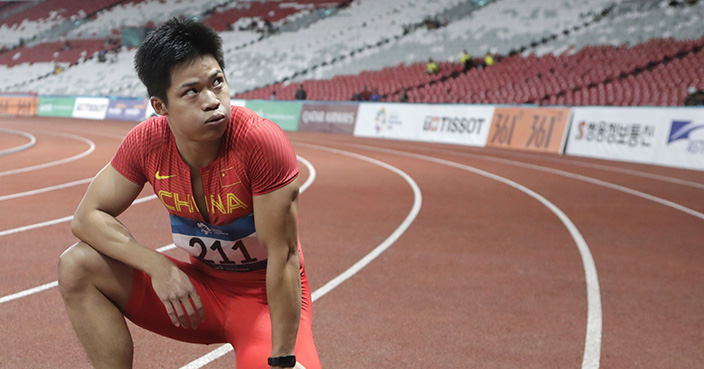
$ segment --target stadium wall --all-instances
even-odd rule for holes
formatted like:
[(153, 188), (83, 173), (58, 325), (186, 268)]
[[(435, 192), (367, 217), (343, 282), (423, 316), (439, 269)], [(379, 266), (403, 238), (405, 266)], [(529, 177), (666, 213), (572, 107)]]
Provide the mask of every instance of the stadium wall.
[[(370, 103), (309, 101), (232, 100), (233, 105), (248, 107), (261, 116), (274, 121), (287, 131), (313, 131), (376, 138), (462, 145), (548, 153), (664, 166), (704, 171), (704, 107), (554, 107), (448, 104)], [(146, 98), (38, 96), (31, 94), (2, 94), (0, 98), (0, 115), (62, 117), (86, 119), (140, 121), (154, 113)]]

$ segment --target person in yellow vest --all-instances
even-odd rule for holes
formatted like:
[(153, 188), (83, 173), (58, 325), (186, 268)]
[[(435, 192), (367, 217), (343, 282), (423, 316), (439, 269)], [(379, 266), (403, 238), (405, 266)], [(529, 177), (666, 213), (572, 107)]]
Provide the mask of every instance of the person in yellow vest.
[(439, 68), (436, 62), (431, 58), (430, 58), (426, 66), (426, 72), (429, 74), (434, 75), (432, 74), (437, 74), (439, 70)]
[(495, 62), (493, 57), (490, 52), (487, 52), (485, 58), (485, 66), (487, 67), (493, 65)]
[(466, 50), (464, 50), (460, 62), (463, 66), (463, 71), (465, 72), (470, 69), (471, 69), (472, 65), (472, 58)]

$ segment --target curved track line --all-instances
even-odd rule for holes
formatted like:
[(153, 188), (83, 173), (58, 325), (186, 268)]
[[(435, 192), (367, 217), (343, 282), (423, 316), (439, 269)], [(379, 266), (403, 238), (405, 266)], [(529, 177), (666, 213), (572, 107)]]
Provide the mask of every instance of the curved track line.
[[(45, 284), (9, 295), (0, 297), (0, 304), (24, 297), (59, 286), (57, 281), (53, 281)], [(312, 185), (316, 177), (316, 172), (314, 166), (309, 161), (297, 155), (298, 160), (302, 162), (308, 169), (310, 173), (306, 181), (300, 186), (300, 192), (302, 193)], [(156, 249), (159, 252), (164, 252), (176, 248), (176, 246), (172, 243)], [(137, 199), (133, 204), (137, 203), (137, 201), (142, 199)], [(143, 202), (153, 199), (149, 198), (148, 200), (140, 201)], [(156, 197), (154, 194), (152, 198)], [(143, 198), (143, 199), (147, 199), (147, 197)], [(0, 234), (1, 237), (4, 234)]]
[[(653, 179), (676, 184), (697, 188), (704, 189), (704, 184), (667, 176), (638, 171), (636, 170), (609, 166), (601, 164), (562, 159), (541, 157), (530, 153), (525, 153), (525, 156), (558, 163), (574, 165), (588, 168), (599, 169), (612, 172), (628, 174), (644, 178)], [(576, 156), (571, 156), (571, 158), (580, 158)], [(589, 157), (581, 157), (585, 159)], [(633, 163), (636, 164), (643, 164), (641, 163)], [(682, 168), (674, 168), (677, 169), (684, 169)]]
[(0, 196), (0, 201), (39, 194), (56, 190), (75, 186), (88, 183), (94, 178), (92, 177), (84, 179), (75, 181), (53, 186), (46, 187), (34, 190), (26, 191), (24, 192)]
[[(414, 196), (414, 202), (411, 210), (401, 224), (388, 238), (348, 269), (322, 286), (311, 294), (312, 303), (357, 273), (387, 249), (404, 233), (414, 220), (418, 214), (420, 210), (422, 202), (422, 195), (418, 186), (412, 178), (402, 171), (390, 165), (372, 158), (346, 151), (315, 145), (300, 143), (296, 143), (298, 144), (320, 150), (327, 151), (359, 159), (380, 166), (393, 172), (404, 178), (413, 190)], [(223, 356), (234, 350), (230, 344), (224, 344), (211, 352), (181, 367), (180, 369), (198, 369)]]
[(691, 215), (704, 220), (704, 214), (695, 210), (691, 209), (679, 204), (643, 192), (619, 185), (590, 177), (557, 169), (545, 167), (533, 164), (525, 163), (516, 161), (477, 154), (459, 153), (463, 155), (476, 157), (490, 161), (500, 162), (505, 164), (527, 168), (554, 174), (594, 184), (612, 189), (646, 199)]
[(90, 154), (95, 150), (95, 146), (94, 142), (85, 138), (75, 135), (71, 134), (57, 133), (51, 133), (55, 135), (63, 136), (75, 139), (83, 142), (89, 144), (89, 149), (80, 154), (67, 158), (59, 160), (38, 165), (0, 172), (0, 177), (3, 176), (32, 171), (62, 164), (77, 160), (86, 156)]
[(20, 131), (16, 131), (3, 128), (0, 128), (0, 132), (17, 135), (27, 138), (29, 141), (28, 143), (12, 148), (0, 151), (0, 156), (14, 153), (25, 150), (35, 145), (36, 141), (36, 137), (26, 132)]
[[(73, 215), (68, 216), (47, 221), (33, 224), (12, 229), (0, 231), (0, 237), (12, 234), (26, 231), (53, 225), (61, 223), (70, 221), (73, 219)], [(138, 204), (158, 198), (155, 195), (148, 196), (136, 199), (132, 204), (133, 205)]]
[(602, 331), (602, 319), (600, 289), (595, 264), (587, 243), (573, 222), (556, 206), (543, 196), (524, 186), (508, 179), (476, 168), (446, 160), (418, 154), (362, 145), (355, 146), (377, 151), (387, 152), (398, 155), (406, 156), (457, 168), (467, 171), (501, 182), (522, 192), (537, 200), (557, 216), (569, 232), (575, 242), (581, 257), (584, 269), (587, 292), (587, 321), (585, 345), (582, 365), (582, 369), (599, 369)]

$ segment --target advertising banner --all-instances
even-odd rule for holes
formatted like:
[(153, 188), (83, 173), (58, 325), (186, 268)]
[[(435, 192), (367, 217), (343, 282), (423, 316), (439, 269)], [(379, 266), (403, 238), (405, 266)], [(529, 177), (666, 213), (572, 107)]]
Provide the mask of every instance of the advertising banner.
[(294, 101), (279, 101), (257, 100), (248, 100), (246, 103), (246, 107), (252, 110), (258, 115), (271, 121), (277, 124), (285, 131), (294, 131), (298, 130), (299, 120), (303, 103)]
[(0, 95), (0, 115), (28, 116), (32, 116), (36, 115), (37, 107), (37, 97), (29, 95)]
[(699, 108), (585, 107), (583, 108), (573, 108), (573, 117), (566, 147), (566, 153), (570, 155), (661, 165), (682, 168), (704, 170), (704, 109)]
[(518, 107), (496, 107), (494, 114), (486, 147), (497, 147), (510, 149), (558, 153), (562, 153), (563, 143), (569, 115), (569, 108)]
[(489, 127), (494, 110), (494, 106), (474, 105), (406, 104), (362, 103), (359, 107), (354, 132), (354, 136), (371, 137), (457, 144), (484, 147), (489, 131)]
[(340, 104), (332, 103), (328, 104), (318, 103), (314, 104), (310, 103), (304, 103), (301, 112), (299, 131), (307, 131), (346, 134), (353, 135), (357, 112), (357, 104)]
[(75, 97), (44, 96), (43, 96), (39, 96), (38, 101), (37, 116), (59, 117), (72, 117), (76, 100)]
[(110, 98), (109, 104), (106, 112), (105, 119), (135, 121), (141, 121), (144, 119), (146, 108), (148, 101), (146, 98)]
[(109, 103), (109, 98), (103, 97), (77, 97), (72, 115), (74, 118), (91, 119), (101, 120), (105, 119)]

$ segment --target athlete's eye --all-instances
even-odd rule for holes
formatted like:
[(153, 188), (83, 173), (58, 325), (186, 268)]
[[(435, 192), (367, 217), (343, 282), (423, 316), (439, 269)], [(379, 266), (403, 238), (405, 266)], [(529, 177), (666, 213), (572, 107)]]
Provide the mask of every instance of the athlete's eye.
[(198, 92), (195, 88), (191, 88), (185, 92), (184, 96), (195, 96)]
[(219, 77), (214, 80), (214, 86), (218, 87), (221, 86), (224, 82), (224, 81), (222, 77)]

